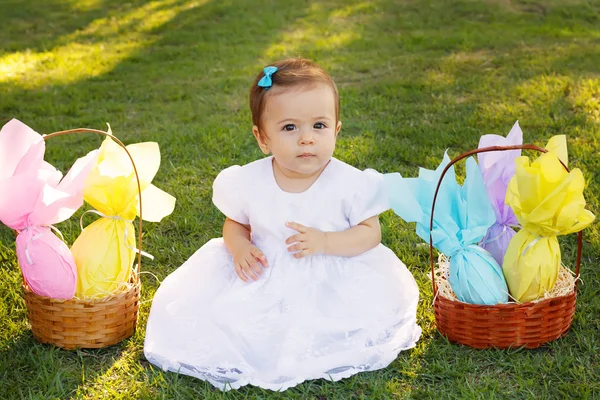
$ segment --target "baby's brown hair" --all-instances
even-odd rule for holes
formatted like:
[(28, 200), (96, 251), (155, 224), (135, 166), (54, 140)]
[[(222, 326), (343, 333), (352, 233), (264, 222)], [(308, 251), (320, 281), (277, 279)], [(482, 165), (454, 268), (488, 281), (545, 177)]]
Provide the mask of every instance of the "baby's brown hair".
[(262, 71), (258, 74), (251, 88), (250, 92), (249, 101), (253, 124), (257, 126), (261, 132), (261, 119), (265, 108), (266, 98), (270, 93), (273, 93), (273, 88), (299, 87), (312, 85), (318, 83), (324, 83), (330, 86), (333, 90), (335, 101), (336, 123), (339, 121), (340, 109), (340, 102), (337, 88), (331, 76), (321, 67), (315, 63), (307, 59), (299, 58), (291, 58), (278, 61), (269, 65), (278, 68), (271, 76), (272, 86), (269, 88), (258, 86), (258, 83), (266, 74)]

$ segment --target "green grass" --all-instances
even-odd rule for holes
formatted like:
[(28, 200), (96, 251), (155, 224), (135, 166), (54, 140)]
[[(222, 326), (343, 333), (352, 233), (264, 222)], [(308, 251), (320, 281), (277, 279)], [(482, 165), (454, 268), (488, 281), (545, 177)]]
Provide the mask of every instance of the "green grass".
[[(453, 154), (476, 147), (481, 133), (506, 134), (518, 118), (527, 142), (543, 145), (553, 134), (567, 134), (571, 166), (582, 168), (589, 184), (586, 193), (591, 211), (600, 212), (600, 2), (592, 0), (393, 1), (301, 0), (276, 1), (242, 0), (0, 0), (0, 123), (16, 117), (41, 133), (77, 127), (104, 128), (109, 121), (115, 134), (125, 142), (158, 141), (163, 163), (154, 183), (179, 199), (174, 213), (159, 224), (145, 223), (145, 249), (157, 257), (142, 266), (162, 280), (208, 239), (219, 236), (223, 217), (210, 202), (212, 179), (226, 166), (246, 163), (262, 156), (252, 137), (247, 95), (252, 78), (271, 60), (299, 54), (317, 61), (331, 73), (341, 89), (343, 129), (335, 156), (358, 167), (415, 176), (418, 166), (437, 167), (445, 148)], [(424, 333), (417, 347), (402, 354), (385, 370), (361, 374), (339, 382), (311, 381), (280, 394), (249, 387), (223, 394), (202, 381), (157, 370), (144, 360), (142, 349), (148, 309), (158, 282), (144, 274), (141, 315), (135, 336), (116, 346), (100, 350), (65, 351), (36, 343), (31, 336), (21, 291), (12, 233), (4, 226), (0, 232), (0, 399), (37, 399), (162, 398), (242, 399), (549, 398), (600, 398), (600, 237), (597, 223), (586, 230), (578, 308), (567, 336), (536, 350), (474, 350), (447, 342), (435, 330), (427, 268), (427, 251), (410, 226), (390, 212), (381, 216), (385, 243), (403, 259), (418, 281), (422, 296), (418, 314)], [(76, 158), (101, 144), (99, 137), (80, 135), (53, 139), (48, 145), (46, 159), (65, 171)], [(574, 237), (561, 238), (566, 265), (574, 265)], [(70, 244), (79, 232), (76, 218), (59, 225)]]

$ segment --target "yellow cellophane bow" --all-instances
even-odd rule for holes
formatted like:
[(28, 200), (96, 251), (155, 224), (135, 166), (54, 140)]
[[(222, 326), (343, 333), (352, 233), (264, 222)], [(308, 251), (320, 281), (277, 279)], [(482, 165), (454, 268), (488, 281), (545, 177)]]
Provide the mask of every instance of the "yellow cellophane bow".
[[(86, 227), (74, 243), (71, 249), (78, 271), (78, 278), (76, 296), (81, 298), (102, 296), (114, 292), (119, 286), (127, 283), (130, 279), (136, 252), (136, 244), (135, 231), (132, 222), (139, 213), (138, 187), (133, 167), (127, 153), (108, 136), (100, 147), (96, 166), (91, 170), (85, 183), (84, 198), (102, 217)], [(160, 151), (157, 143), (146, 142), (126, 146), (134, 161), (140, 178), (144, 221), (158, 222), (173, 211), (176, 198), (150, 184), (160, 165)]]
[(568, 165), (566, 138), (563, 134), (551, 138), (546, 147), (549, 153), (544, 153), (531, 163), (528, 157), (522, 156), (516, 159), (516, 174), (509, 183), (505, 202), (511, 206), (522, 228), (513, 238), (508, 247), (503, 264), (503, 270), (511, 295), (519, 302), (531, 301), (539, 298), (555, 286), (561, 263), (561, 252), (556, 236), (577, 232), (591, 224), (595, 217), (592, 213), (584, 208), (586, 204), (583, 194), (585, 184), (582, 172), (576, 168), (568, 173), (561, 163)]

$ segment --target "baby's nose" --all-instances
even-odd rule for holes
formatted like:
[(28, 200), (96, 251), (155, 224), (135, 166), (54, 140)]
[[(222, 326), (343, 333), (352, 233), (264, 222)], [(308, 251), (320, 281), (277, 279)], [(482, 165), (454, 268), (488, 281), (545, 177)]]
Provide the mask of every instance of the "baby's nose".
[(305, 144), (314, 142), (314, 139), (313, 134), (311, 130), (302, 130), (300, 133), (299, 141), (301, 144)]

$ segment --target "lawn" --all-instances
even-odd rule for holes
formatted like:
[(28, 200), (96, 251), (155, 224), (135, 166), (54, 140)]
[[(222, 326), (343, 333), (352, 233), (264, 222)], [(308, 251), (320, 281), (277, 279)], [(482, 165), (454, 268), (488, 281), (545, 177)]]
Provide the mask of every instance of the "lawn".
[[(507, 134), (514, 122), (519, 119), (526, 142), (542, 145), (554, 134), (567, 134), (571, 167), (581, 168), (587, 180), (588, 209), (600, 213), (600, 3), (596, 0), (420, 0), (271, 0), (0, 0), (0, 124), (16, 117), (42, 134), (77, 127), (104, 129), (109, 122), (115, 135), (127, 144), (155, 140), (160, 146), (163, 163), (153, 183), (177, 197), (175, 212), (161, 222), (144, 224), (145, 250), (156, 257), (142, 262), (143, 282), (141, 313), (135, 335), (118, 345), (100, 350), (65, 351), (33, 341), (21, 292), (12, 231), (0, 228), (0, 399), (329, 399), (600, 398), (600, 236), (597, 222), (586, 230), (577, 309), (571, 330), (565, 337), (535, 350), (475, 350), (448, 342), (435, 331), (428, 267), (428, 250), (409, 225), (390, 211), (382, 215), (383, 242), (397, 253), (418, 280), (421, 296), (418, 317), (424, 335), (415, 349), (402, 353), (387, 369), (365, 373), (334, 383), (323, 380), (306, 382), (281, 394), (250, 387), (224, 393), (197, 379), (159, 371), (145, 360), (142, 351), (147, 315), (158, 284), (208, 239), (219, 236), (224, 218), (211, 203), (211, 183), (218, 172), (231, 164), (244, 164), (262, 156), (252, 137), (247, 95), (253, 77), (270, 61), (298, 54), (318, 61), (335, 78), (341, 93), (343, 130), (334, 156), (355, 166), (415, 176), (419, 167), (436, 168), (446, 148), (452, 156), (476, 147), (481, 134)], [(101, 138), (83, 134), (49, 140), (45, 159), (65, 171), (76, 158), (99, 146)], [(575, 236), (561, 237), (565, 265), (574, 266)], [(70, 244), (79, 233), (78, 217), (58, 225)]]

